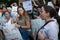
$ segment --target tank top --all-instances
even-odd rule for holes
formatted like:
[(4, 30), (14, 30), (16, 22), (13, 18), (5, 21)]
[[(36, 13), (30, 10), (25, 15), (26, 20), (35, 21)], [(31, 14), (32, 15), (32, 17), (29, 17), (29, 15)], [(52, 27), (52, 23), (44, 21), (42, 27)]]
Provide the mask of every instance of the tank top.
[(7, 26), (11, 24), (11, 17), (8, 22), (6, 22), (5, 26)]

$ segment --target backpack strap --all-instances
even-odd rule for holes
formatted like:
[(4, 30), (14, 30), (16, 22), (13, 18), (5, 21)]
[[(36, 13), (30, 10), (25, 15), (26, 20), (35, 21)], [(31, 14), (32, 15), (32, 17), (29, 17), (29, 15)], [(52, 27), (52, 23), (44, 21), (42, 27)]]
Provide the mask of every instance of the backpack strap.
[(38, 32), (46, 26), (44, 25), (46, 25), (51, 22), (55, 20), (51, 20), (47, 22), (37, 31), (36, 38), (36, 40), (38, 40)]

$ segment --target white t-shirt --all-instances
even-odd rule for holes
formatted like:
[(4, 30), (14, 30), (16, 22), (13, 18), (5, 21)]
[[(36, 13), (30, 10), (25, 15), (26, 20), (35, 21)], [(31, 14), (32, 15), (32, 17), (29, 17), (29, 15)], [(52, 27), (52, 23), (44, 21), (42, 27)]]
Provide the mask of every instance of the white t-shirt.
[(45, 23), (45, 21), (40, 18), (38, 19), (31, 20), (32, 30), (33, 36), (35, 33), (36, 32), (37, 32), (39, 28), (41, 28)]
[[(58, 32), (59, 32), (59, 27), (55, 21), (53, 21), (44, 26), (44, 28), (39, 31), (38, 35), (42, 32), (45, 38), (51, 39), (50, 40), (58, 40)], [(38, 37), (39, 37), (39, 36)]]
[(18, 6), (12, 6), (12, 12), (16, 17), (17, 13), (17, 10)]

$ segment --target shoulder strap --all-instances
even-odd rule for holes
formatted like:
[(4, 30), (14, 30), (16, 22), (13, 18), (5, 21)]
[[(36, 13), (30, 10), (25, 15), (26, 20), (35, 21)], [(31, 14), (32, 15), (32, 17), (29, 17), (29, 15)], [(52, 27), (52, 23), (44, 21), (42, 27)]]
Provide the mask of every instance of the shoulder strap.
[(37, 31), (36, 40), (38, 39), (38, 33), (41, 29), (45, 27), (45, 25), (46, 25), (51, 22), (55, 20), (51, 20), (47, 22)]
[(44, 26), (51, 22), (55, 20), (51, 20), (47, 22), (37, 31), (39, 32), (42, 28), (46, 27)]

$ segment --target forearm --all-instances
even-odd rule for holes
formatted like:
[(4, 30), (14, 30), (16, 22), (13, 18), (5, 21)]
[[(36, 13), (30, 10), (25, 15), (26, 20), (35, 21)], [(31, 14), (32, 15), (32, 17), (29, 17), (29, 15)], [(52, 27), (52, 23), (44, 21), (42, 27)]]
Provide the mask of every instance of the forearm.
[(46, 38), (42, 39), (40, 40), (50, 40)]
[(27, 26), (21, 26), (21, 28), (25, 29), (29, 29), (31, 27)]
[(33, 1), (34, 5), (37, 6), (38, 6), (35, 2), (34, 0)]
[(36, 40), (36, 37), (37, 35), (35, 31), (33, 35), (34, 40)]

